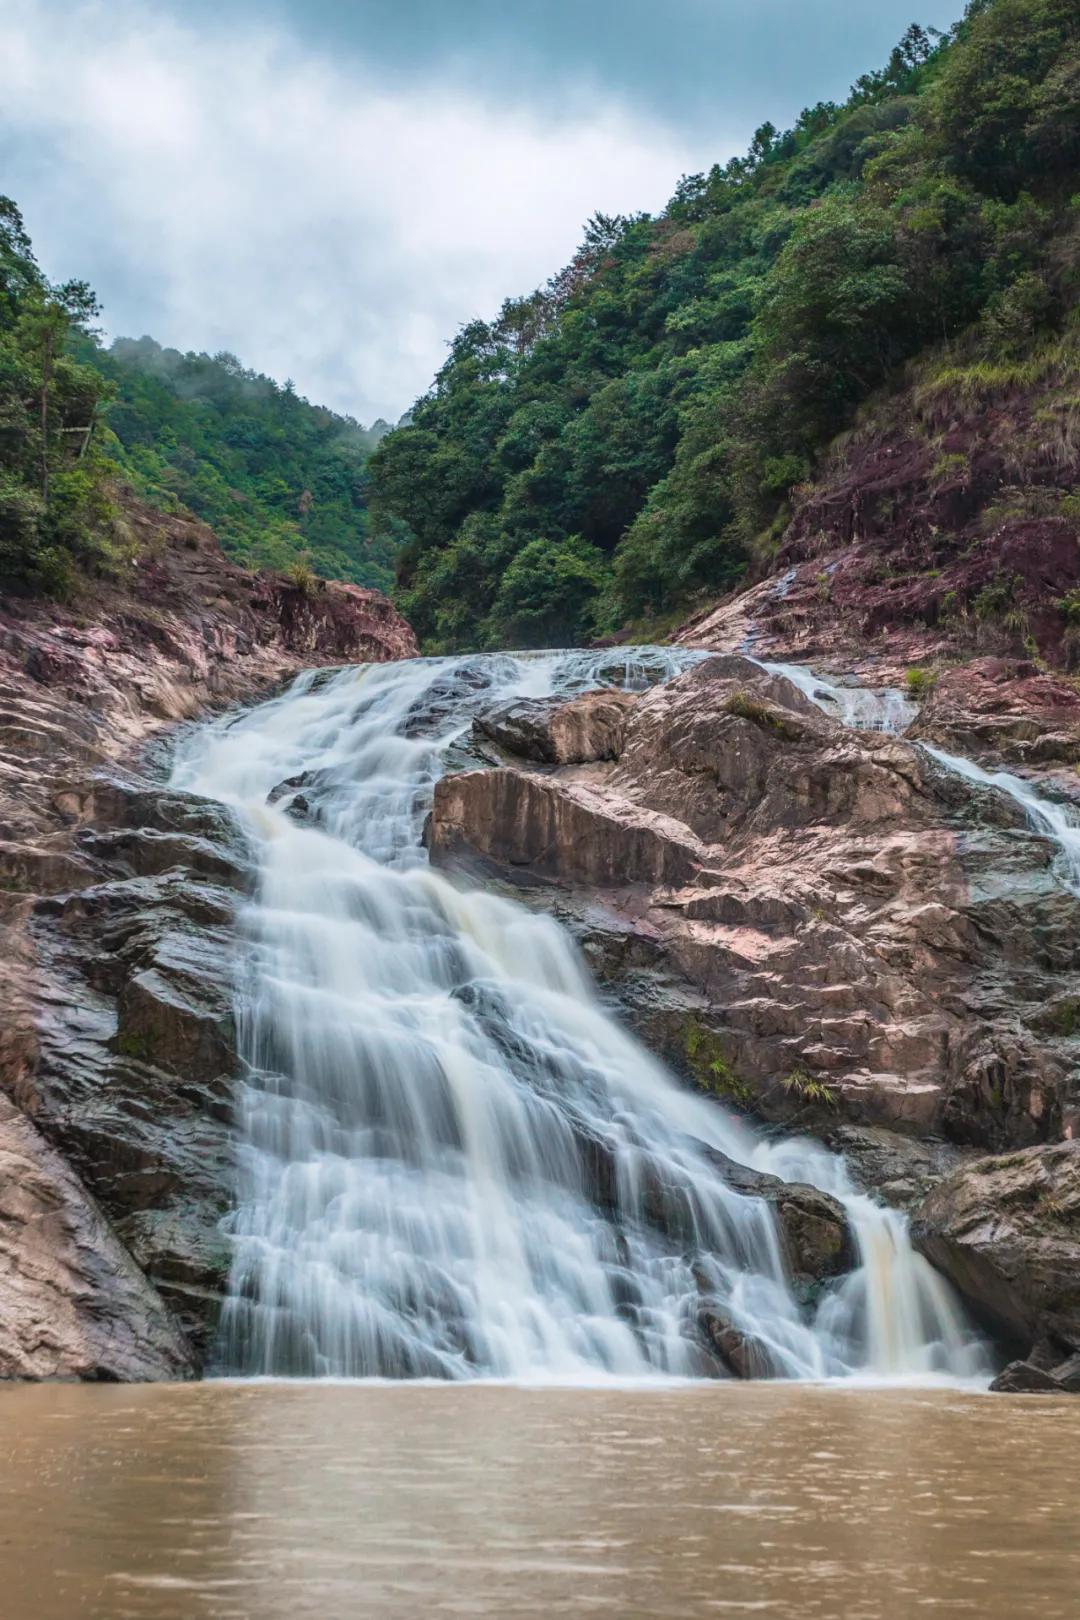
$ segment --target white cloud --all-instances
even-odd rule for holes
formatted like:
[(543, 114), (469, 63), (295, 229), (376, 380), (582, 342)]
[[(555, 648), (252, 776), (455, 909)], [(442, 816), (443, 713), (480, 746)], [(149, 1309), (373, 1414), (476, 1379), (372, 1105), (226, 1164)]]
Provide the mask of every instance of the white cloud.
[(659, 207), (682, 170), (703, 164), (684, 138), (609, 101), (549, 128), (526, 107), (512, 110), (428, 83), (389, 87), (363, 66), (313, 56), (296, 37), (252, 24), (192, 29), (143, 3), (65, 4), (63, 0), (0, 0), (0, 53), (4, 62), (4, 186), (22, 206), (43, 266), (56, 278), (82, 274), (98, 288), (110, 333), (150, 334), (179, 348), (233, 349), (251, 366), (294, 381), (307, 396), (364, 418), (397, 415), (426, 385), (445, 354), (445, 341), (463, 320), (493, 313), (507, 294), (527, 291), (567, 260), (589, 214)]

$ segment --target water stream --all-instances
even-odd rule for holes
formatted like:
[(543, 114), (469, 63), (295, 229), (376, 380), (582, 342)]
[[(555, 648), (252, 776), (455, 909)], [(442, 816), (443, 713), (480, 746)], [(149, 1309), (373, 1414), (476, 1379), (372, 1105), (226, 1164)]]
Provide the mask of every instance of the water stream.
[[(1073, 807), (1050, 800), (1029, 781), (1005, 771), (989, 771), (973, 761), (922, 741), (918, 745), (944, 769), (971, 783), (1004, 793), (1021, 808), (1030, 826), (1057, 846), (1057, 868), (1064, 886), (1080, 897), (1080, 825)], [(788, 679), (825, 713), (851, 727), (901, 733), (911, 724), (918, 712), (918, 704), (897, 689), (847, 686), (820, 675), (803, 665), (761, 662), (761, 668)]]
[[(904, 1218), (851, 1191), (842, 1161), (806, 1139), (767, 1140), (711, 1100), (684, 1089), (600, 1004), (572, 940), (554, 921), (514, 902), (452, 882), (429, 867), (420, 837), (436, 779), (459, 760), (474, 714), (503, 700), (670, 677), (697, 655), (644, 650), (625, 655), (582, 653), (433, 659), (305, 675), (277, 700), (196, 730), (176, 758), (173, 782), (230, 805), (248, 830), (259, 863), (258, 890), (243, 919), (250, 967), (239, 1001), (242, 1084), (239, 1206), (231, 1222), (232, 1276), (220, 1351), (221, 1370), (249, 1374), (521, 1379), (557, 1382), (686, 1377), (713, 1371), (693, 1328), (704, 1291), (737, 1327), (757, 1338), (777, 1375), (793, 1378), (971, 1376), (983, 1371), (983, 1353), (944, 1283), (910, 1247)], [(860, 1251), (860, 1268), (812, 1304), (792, 1292), (770, 1206), (725, 1184), (715, 1153), (749, 1167), (819, 1186), (844, 1200)]]

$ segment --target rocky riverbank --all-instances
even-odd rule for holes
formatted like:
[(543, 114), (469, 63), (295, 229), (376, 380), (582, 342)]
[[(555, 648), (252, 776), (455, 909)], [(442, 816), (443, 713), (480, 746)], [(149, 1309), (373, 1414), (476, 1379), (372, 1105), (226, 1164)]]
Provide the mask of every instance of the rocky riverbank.
[(411, 631), (379, 592), (247, 572), (229, 563), (205, 526), (133, 506), (127, 515), (141, 545), (134, 578), (122, 586), (100, 586), (71, 607), (9, 597), (0, 610), (0, 671), (4, 692), (0, 761), (0, 987), (7, 1015), (0, 1033), (2, 1253), (0, 1376), (131, 1378), (175, 1376), (198, 1369), (225, 1262), (216, 1224), (228, 1200), (234, 1056), (230, 986), (235, 964), (235, 908), (249, 881), (245, 849), (229, 819), (198, 800), (164, 789), (145, 750), (157, 733), (215, 707), (253, 698), (304, 666), (410, 656), (417, 649)]

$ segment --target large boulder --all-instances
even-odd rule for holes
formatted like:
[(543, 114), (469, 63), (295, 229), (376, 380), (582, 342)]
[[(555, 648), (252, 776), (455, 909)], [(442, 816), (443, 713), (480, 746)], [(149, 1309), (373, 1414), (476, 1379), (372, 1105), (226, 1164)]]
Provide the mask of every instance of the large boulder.
[(567, 765), (617, 759), (622, 752), (629, 716), (637, 700), (634, 693), (605, 689), (587, 692), (567, 701), (556, 698), (520, 699), (481, 714), (474, 722), (474, 731), (512, 756), (542, 764)]
[(726, 1184), (742, 1194), (762, 1199), (773, 1208), (789, 1273), (796, 1286), (826, 1282), (852, 1270), (858, 1263), (857, 1245), (843, 1206), (834, 1196), (807, 1184), (785, 1181), (778, 1177), (745, 1167), (714, 1149), (706, 1149), (707, 1156)]
[(912, 1228), (914, 1244), (952, 1283), (980, 1314), (1021, 1349), (1046, 1341), (1058, 1348), (1060, 1360), (1080, 1346), (1080, 1140), (1071, 1140), (969, 1162), (937, 1185), (918, 1208)]
[(1045, 1370), (1031, 1361), (1018, 1360), (1010, 1363), (991, 1381), (990, 1390), (995, 1393), (1022, 1394), (1044, 1394), (1059, 1395), (1070, 1392), (1054, 1372)]

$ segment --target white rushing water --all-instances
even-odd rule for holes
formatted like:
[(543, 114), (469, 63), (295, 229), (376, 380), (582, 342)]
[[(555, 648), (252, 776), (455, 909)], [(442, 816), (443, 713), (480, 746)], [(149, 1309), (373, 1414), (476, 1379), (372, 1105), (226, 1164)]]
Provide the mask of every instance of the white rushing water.
[[(1029, 781), (1005, 771), (989, 771), (970, 760), (921, 741), (918, 745), (946, 770), (974, 784), (1003, 792), (1020, 807), (1032, 828), (1057, 845), (1057, 868), (1064, 886), (1080, 897), (1080, 826), (1075, 809), (1046, 798)], [(907, 729), (918, 713), (918, 704), (897, 689), (843, 685), (816, 673), (806, 666), (752, 660), (770, 673), (787, 678), (826, 714), (858, 729), (874, 729), (897, 734)]]
[(964, 757), (951, 754), (924, 742), (923, 749), (946, 769), (976, 784), (1003, 792), (1019, 805), (1033, 828), (1057, 845), (1057, 867), (1062, 883), (1074, 894), (1080, 897), (1080, 830), (1074, 809), (1050, 800), (1038, 793), (1030, 782), (1005, 771), (990, 772)]
[(820, 675), (803, 665), (754, 660), (767, 672), (786, 678), (824, 712), (842, 723), (857, 729), (900, 733), (913, 721), (918, 711), (918, 705), (899, 689), (842, 684)]
[[(983, 1355), (940, 1278), (910, 1247), (904, 1218), (851, 1191), (842, 1161), (808, 1140), (767, 1141), (713, 1101), (684, 1089), (600, 1004), (572, 940), (555, 922), (512, 901), (456, 884), (429, 868), (420, 837), (436, 779), (455, 759), (475, 713), (508, 699), (669, 677), (697, 655), (645, 650), (622, 655), (583, 653), (432, 659), (304, 675), (279, 699), (195, 730), (175, 760), (174, 783), (231, 805), (249, 832), (259, 865), (257, 892), (244, 917), (251, 967), (239, 1006), (243, 1085), (239, 1206), (230, 1226), (234, 1260), (220, 1356), (223, 1370), (255, 1374), (588, 1380), (701, 1374), (711, 1369), (693, 1332), (703, 1290), (767, 1349), (774, 1371), (788, 1377), (977, 1375)], [(797, 1300), (787, 1278), (771, 1207), (728, 1187), (710, 1152), (742, 1165), (830, 1190), (846, 1203), (863, 1264), (813, 1305)]]

